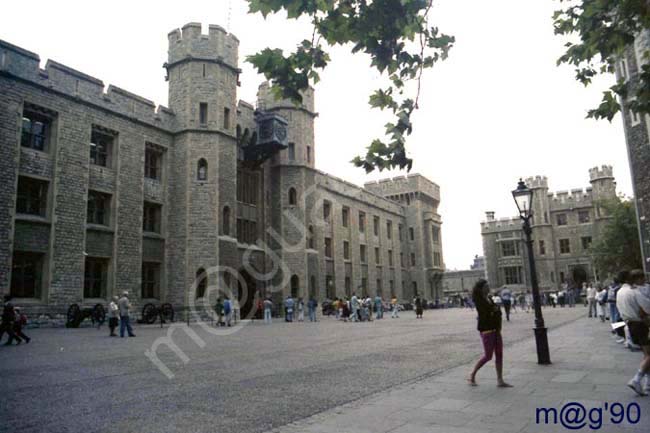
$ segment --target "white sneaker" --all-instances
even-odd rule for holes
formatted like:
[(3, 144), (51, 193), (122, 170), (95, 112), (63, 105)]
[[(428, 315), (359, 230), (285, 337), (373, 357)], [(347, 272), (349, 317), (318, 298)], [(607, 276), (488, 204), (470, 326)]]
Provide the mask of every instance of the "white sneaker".
[(625, 338), (621, 337), (620, 337), (616, 339), (616, 343), (617, 343), (621, 344), (625, 342)]
[(644, 391), (640, 382), (641, 381), (636, 381), (633, 379), (628, 382), (627, 386), (637, 393), (640, 396), (645, 396), (647, 395)]

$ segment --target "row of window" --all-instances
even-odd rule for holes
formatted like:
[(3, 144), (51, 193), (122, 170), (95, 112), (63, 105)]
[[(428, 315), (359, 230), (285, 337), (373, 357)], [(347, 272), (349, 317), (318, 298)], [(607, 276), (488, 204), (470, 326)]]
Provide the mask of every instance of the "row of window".
[[(46, 217), (49, 182), (28, 177), (19, 176), (16, 206), (16, 213)], [(111, 216), (110, 218), (112, 195), (97, 191), (89, 190), (87, 205), (87, 223), (106, 226), (110, 226)], [(162, 204), (144, 201), (143, 206), (143, 222), (142, 227), (144, 232), (161, 233)], [(243, 243), (255, 243), (258, 237), (256, 221), (237, 218), (237, 240)], [(222, 234), (230, 236), (230, 221), (231, 215), (229, 206), (224, 206), (222, 214)]]
[[(47, 213), (47, 209), (49, 182), (24, 176), (19, 176), (17, 189), (16, 210), (17, 214), (31, 215), (45, 217)], [(110, 215), (112, 195), (97, 191), (89, 190), (87, 204), (87, 223), (108, 226), (110, 225)], [(159, 204), (145, 201), (143, 204), (143, 231), (157, 233), (161, 233), (161, 222), (162, 206)]]
[[(324, 253), (326, 258), (333, 258), (332, 249), (332, 239), (328, 237), (324, 239), (325, 244)], [(351, 260), (350, 242), (344, 239), (343, 244), (343, 260)], [(359, 247), (359, 251), (360, 263), (364, 264), (367, 263), (367, 246), (362, 243)], [(382, 255), (379, 247), (374, 247), (374, 256), (375, 264), (380, 265), (382, 264)], [(394, 259), (393, 250), (389, 249), (387, 252), (389, 268), (394, 266)], [(411, 253), (410, 257), (411, 259), (411, 266), (416, 266), (416, 258), (415, 253)], [(404, 253), (400, 253), (400, 265), (403, 269), (405, 267), (404, 258)], [(314, 245), (313, 236), (308, 239), (309, 248), (314, 249)], [(438, 255), (438, 265), (441, 263), (440, 254), (441, 253), (434, 253), (434, 264), (436, 261), (436, 254)]]
[[(591, 215), (589, 210), (579, 210), (578, 213), (578, 223), (582, 224), (591, 223)], [(568, 225), (568, 215), (565, 213), (557, 213), (556, 216), (556, 226), (564, 226)]]
[[(332, 204), (327, 201), (323, 201), (323, 219), (327, 222), (331, 222), (332, 210)], [(349, 227), (350, 221), (350, 208), (343, 206), (341, 214), (341, 222), (343, 227)], [(359, 214), (358, 226), (361, 233), (365, 233), (366, 221), (366, 213), (359, 210)], [(297, 193), (295, 188), (291, 187), (288, 191), (288, 203), (293, 206), (297, 204)], [(380, 216), (373, 216), (373, 235), (380, 236)], [(440, 244), (440, 228), (436, 226), (432, 226), (432, 240), (434, 244)], [(386, 220), (386, 235), (388, 239), (392, 239), (393, 231), (393, 224), (391, 220)], [(415, 241), (415, 232), (413, 227), (409, 227), (409, 240)], [(398, 236), (399, 240), (403, 240), (403, 226), (398, 223)]]
[[(30, 104), (25, 104), (22, 119), (21, 146), (39, 151), (48, 152), (52, 144), (54, 131), (53, 124), (57, 114)], [(113, 165), (113, 157), (116, 144), (117, 133), (93, 124), (89, 145), (89, 160), (91, 164), (109, 168)], [(144, 169), (145, 177), (157, 180), (161, 180), (162, 170), (162, 161), (164, 150), (160, 147), (151, 143), (145, 143), (145, 158)]]
[[(45, 253), (14, 251), (12, 261), (12, 268), (10, 294), (18, 298), (41, 298), (43, 285), (45, 261)], [(83, 294), (84, 298), (98, 298), (105, 299), (107, 295), (110, 259), (98, 257), (86, 257), (84, 267)], [(142, 262), (141, 287), (141, 298), (160, 298), (161, 273), (161, 264), (156, 262)]]
[[(518, 241), (503, 241), (501, 244), (501, 251), (502, 257), (520, 256), (520, 247)], [(559, 248), (560, 254), (571, 254), (571, 246), (570, 239), (564, 238), (559, 240)], [(592, 241), (592, 236), (585, 236), (581, 238), (581, 242), (582, 250), (585, 251), (591, 247)], [(538, 240), (538, 252), (540, 256), (546, 255), (546, 245), (544, 240)]]

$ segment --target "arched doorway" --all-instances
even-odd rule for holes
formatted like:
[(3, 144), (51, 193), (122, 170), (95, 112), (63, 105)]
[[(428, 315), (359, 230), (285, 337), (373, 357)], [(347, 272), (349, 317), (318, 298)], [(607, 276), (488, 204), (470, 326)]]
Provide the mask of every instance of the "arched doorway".
[(297, 275), (293, 275), (290, 280), (291, 293), (291, 297), (295, 299), (299, 297), (300, 296), (299, 283), (299, 278)]
[(582, 287), (582, 284), (588, 280), (587, 270), (583, 267), (585, 266), (577, 265), (571, 268), (571, 278), (573, 282), (576, 287)]
[(240, 309), (240, 319), (246, 319), (254, 313), (253, 309), (255, 305), (255, 299), (257, 292), (257, 287), (256, 280), (245, 270), (239, 270), (241, 279), (238, 279), (238, 289), (237, 293)]

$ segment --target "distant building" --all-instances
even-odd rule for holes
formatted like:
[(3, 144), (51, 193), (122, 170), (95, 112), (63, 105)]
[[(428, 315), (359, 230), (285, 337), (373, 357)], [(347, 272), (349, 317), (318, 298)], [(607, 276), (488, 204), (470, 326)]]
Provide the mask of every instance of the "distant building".
[[(643, 261), (646, 274), (650, 277), (650, 175), (650, 115), (641, 116), (631, 111), (628, 107), (629, 99), (625, 99), (620, 101), (631, 174), (640, 238)], [(648, 64), (650, 60), (646, 55), (650, 48), (650, 31), (645, 30), (636, 37), (634, 44), (616, 61), (616, 77), (618, 81), (623, 80), (635, 88), (639, 86), (639, 75), (642, 66)]]
[(473, 262), (470, 266), (470, 270), (449, 270), (445, 271), (442, 281), (443, 292), (445, 297), (449, 297), (458, 295), (463, 296), (469, 295), (473, 286), (479, 279), (486, 278), (485, 271), (485, 260), (484, 256), (475, 255)]
[[(616, 197), (616, 186), (611, 165), (589, 169), (591, 187), (585, 190), (579, 189), (549, 193), (547, 177), (526, 178), (526, 185), (534, 191), (533, 202), (533, 245), (540, 289), (559, 289), (562, 283), (571, 280), (577, 283), (598, 279), (597, 271), (594, 267), (590, 253), (590, 246), (608, 218), (597, 204), (599, 200)], [(494, 212), (486, 212), (487, 220), (481, 223), (481, 229), (488, 281), (493, 288), (508, 286), (514, 289), (524, 289), (530, 287), (528, 264), (521, 221), (519, 217), (495, 219)]]

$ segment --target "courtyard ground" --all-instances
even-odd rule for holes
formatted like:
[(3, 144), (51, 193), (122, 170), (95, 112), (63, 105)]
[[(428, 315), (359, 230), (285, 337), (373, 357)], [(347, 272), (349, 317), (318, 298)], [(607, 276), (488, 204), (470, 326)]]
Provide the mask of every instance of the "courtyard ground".
[[(181, 330), (176, 330), (173, 340), (187, 357), (186, 365), (166, 346), (159, 347), (159, 357), (175, 376), (169, 380), (144, 354), (166, 331), (154, 326), (136, 326), (137, 338), (108, 338), (106, 329), (31, 329), (31, 344), (0, 348), (0, 432), (260, 432), (279, 428), (283, 431), (345, 432), (418, 431), (435, 417), (446, 432), (449, 426), (464, 425), (473, 431), (516, 431), (530, 427), (530, 405), (543, 400), (558, 404), (576, 394), (583, 399), (602, 400), (610, 394), (617, 399), (632, 398), (622, 381), (635, 371), (640, 356), (622, 351), (609, 337), (606, 324), (578, 317), (587, 315), (585, 307), (545, 309), (554, 366), (542, 367), (535, 365), (532, 338), (533, 315), (518, 311), (504, 327), (506, 347), (505, 369), (516, 388), (499, 394), (493, 384), (493, 366), (489, 363), (479, 377), (482, 386), (469, 390), (463, 381), (468, 365), (480, 355), (479, 338), (475, 328), (475, 311), (457, 309), (426, 311), (423, 320), (417, 320), (410, 311), (397, 320), (388, 318), (370, 323), (343, 323), (327, 318), (317, 323), (297, 323), (251, 324), (228, 336), (213, 336), (194, 324), (192, 328), (205, 344), (202, 348)], [(484, 423), (481, 417), (499, 414)], [(513, 429), (497, 427), (501, 421)]]

